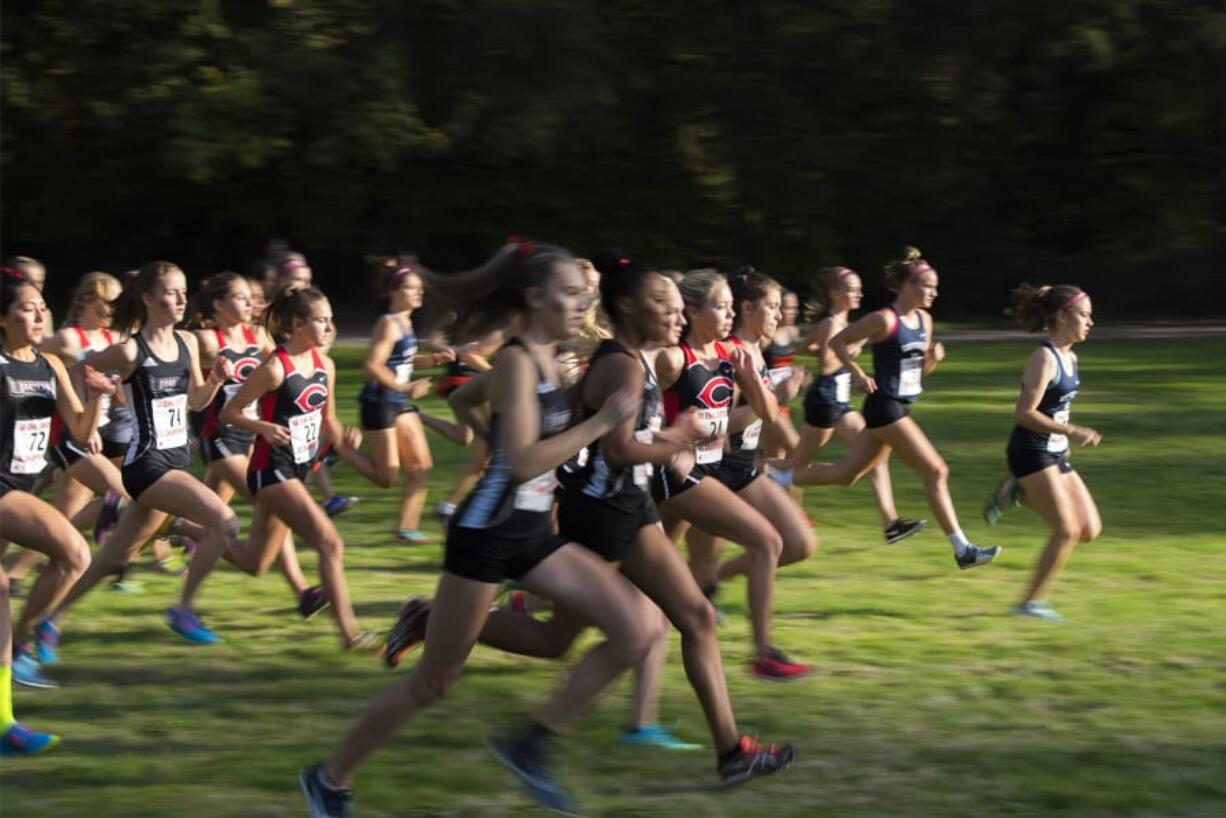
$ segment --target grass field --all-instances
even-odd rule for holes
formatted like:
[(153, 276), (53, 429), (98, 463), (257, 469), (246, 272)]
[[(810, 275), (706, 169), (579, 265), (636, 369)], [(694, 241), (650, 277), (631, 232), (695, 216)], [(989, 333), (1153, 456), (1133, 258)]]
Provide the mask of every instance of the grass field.
[[(1008, 615), (1046, 535), (1035, 514), (1019, 510), (989, 531), (978, 516), (983, 499), (1003, 471), (1003, 448), (1028, 343), (954, 343), (914, 414), (950, 463), (952, 491), (972, 540), (1006, 547), (997, 564), (959, 573), (938, 530), (890, 547), (882, 545), (868, 488), (808, 490), (805, 507), (820, 521), (821, 549), (812, 560), (781, 573), (777, 593), (777, 642), (820, 669), (809, 681), (783, 687), (755, 681), (744, 672), (749, 643), (741, 582), (722, 592), (731, 620), (720, 632), (731, 692), (743, 731), (798, 744), (798, 763), (784, 775), (729, 792), (715, 789), (711, 755), (621, 750), (612, 745), (626, 707), (624, 681), (561, 743), (560, 770), (591, 815), (612, 816), (1216, 816), (1226, 814), (1226, 409), (1226, 338), (1192, 341), (1092, 341), (1081, 348), (1082, 388), (1073, 417), (1103, 432), (1103, 445), (1072, 458), (1099, 501), (1106, 529), (1102, 539), (1075, 552), (1051, 599), (1068, 623), (1023, 622)], [(304, 816), (294, 772), (324, 754), (370, 695), (391, 678), (371, 657), (341, 654), (330, 618), (299, 622), (283, 581), (274, 573), (256, 581), (224, 567), (204, 586), (202, 610), (227, 642), (203, 649), (180, 642), (159, 620), (177, 582), (149, 571), (143, 559), (140, 596), (98, 591), (66, 619), (59, 690), (16, 692), (18, 717), (65, 736), (61, 748), (35, 761), (5, 759), (0, 779), (0, 813), (7, 817)], [(563, 666), (478, 649), (454, 692), (373, 757), (358, 777), (356, 808), (360, 817), (537, 814), (480, 744), (485, 731), (525, 715), (553, 687)], [(373, 488), (342, 467), (333, 474), (338, 488), (363, 500), (340, 520), (353, 596), (365, 627), (386, 626), (404, 595), (433, 590), (441, 547), (406, 547), (389, 541), (397, 495)], [(674, 640), (662, 719), (691, 740), (710, 741), (684, 678)], [(437, 466), (431, 480), (432, 505), (468, 453), (432, 437)], [(900, 467), (893, 472), (903, 515), (927, 516), (918, 479)], [(345, 419), (354, 421), (358, 349), (338, 350)], [(304, 565), (313, 576), (314, 554), (303, 550)]]

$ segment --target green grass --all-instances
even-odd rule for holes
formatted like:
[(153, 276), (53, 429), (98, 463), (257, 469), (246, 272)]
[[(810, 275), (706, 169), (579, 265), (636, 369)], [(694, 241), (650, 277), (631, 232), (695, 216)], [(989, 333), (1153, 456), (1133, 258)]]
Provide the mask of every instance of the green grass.
[[(1008, 617), (1046, 533), (1032, 512), (1016, 511), (990, 532), (978, 517), (982, 500), (1003, 470), (1003, 448), (1028, 343), (953, 344), (914, 414), (950, 463), (952, 491), (971, 539), (1006, 546), (998, 563), (966, 574), (956, 571), (943, 536), (931, 531), (894, 548), (882, 546), (867, 486), (809, 490), (806, 507), (820, 522), (821, 549), (812, 560), (782, 572), (777, 593), (777, 642), (820, 669), (810, 681), (778, 687), (754, 681), (743, 670), (749, 644), (741, 583), (722, 594), (732, 618), (720, 635), (736, 711), (744, 731), (798, 744), (798, 762), (787, 774), (730, 792), (715, 790), (711, 756), (621, 751), (611, 745), (626, 707), (623, 682), (564, 738), (560, 769), (592, 815), (611, 816), (1128, 816), (1206, 816), (1226, 813), (1226, 581), (1222, 552), (1226, 497), (1226, 339), (1193, 341), (1092, 341), (1081, 350), (1083, 385), (1074, 418), (1103, 432), (1103, 445), (1072, 458), (1101, 505), (1103, 538), (1075, 552), (1051, 599), (1070, 621), (1058, 626)], [(64, 735), (63, 746), (43, 759), (5, 762), (0, 777), (0, 814), (15, 816), (210, 816), (303, 816), (294, 776), (298, 767), (323, 755), (372, 694), (391, 678), (370, 657), (341, 654), (330, 618), (301, 623), (279, 576), (253, 580), (226, 567), (208, 581), (201, 600), (207, 617), (228, 641), (201, 649), (176, 640), (158, 618), (177, 582), (142, 570), (146, 593), (127, 597), (100, 590), (67, 618), (60, 690), (16, 692), (18, 716)], [(478, 649), (454, 692), (371, 758), (356, 784), (359, 817), (535, 814), (505, 773), (484, 752), (480, 738), (490, 728), (527, 714), (554, 685), (563, 666)], [(441, 548), (391, 544), (396, 496), (370, 487), (343, 468), (334, 473), (337, 487), (363, 501), (340, 521), (357, 611), (366, 626), (385, 625), (405, 595), (433, 590)], [(697, 706), (684, 680), (674, 642), (663, 703), (664, 720), (690, 739), (708, 740)], [(437, 466), (430, 480), (433, 502), (468, 453), (432, 437)], [(926, 516), (918, 479), (897, 466), (894, 485), (903, 514)], [(344, 416), (353, 421), (357, 350), (340, 350)]]

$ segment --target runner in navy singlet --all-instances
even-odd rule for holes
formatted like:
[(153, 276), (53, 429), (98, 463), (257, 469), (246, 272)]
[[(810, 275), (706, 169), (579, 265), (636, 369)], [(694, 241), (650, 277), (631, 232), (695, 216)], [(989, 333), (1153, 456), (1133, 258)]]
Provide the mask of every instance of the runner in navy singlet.
[[(1046, 341), (1032, 352), (1023, 375), (1022, 389), (1015, 410), (1015, 422), (1006, 451), (1011, 483), (1015, 483), (1022, 502), (1034, 509), (1049, 527), (1050, 536), (1015, 612), (1022, 616), (1054, 621), (1063, 619), (1044, 599), (1076, 544), (1097, 539), (1103, 524), (1094, 498), (1068, 459), (1071, 441), (1081, 447), (1098, 445), (1102, 438), (1096, 430), (1070, 423), (1071, 405), (1081, 386), (1078, 359), (1071, 347), (1086, 340), (1093, 325), (1091, 298), (1082, 289), (1069, 285), (1035, 287), (1025, 283), (1014, 290), (1012, 314), (1023, 322), (1029, 331), (1046, 333)], [(1002, 499), (994, 496), (995, 504), (1003, 505)]]
[(188, 301), (185, 274), (173, 263), (159, 261), (145, 264), (123, 291), (115, 309), (114, 326), (118, 331), (135, 333), (123, 342), (96, 354), (89, 362), (102, 371), (119, 371), (126, 389), (127, 402), (136, 417), (136, 432), (129, 445), (121, 471), (124, 486), (132, 502), (123, 507), (115, 526), (96, 553), (92, 563), (57, 609), (60, 613), (87, 593), (100, 579), (127, 564), (156, 533), (170, 514), (187, 520), (196, 529), (197, 544), (178, 603), (167, 610), (167, 624), (184, 639), (197, 643), (216, 643), (220, 638), (205, 626), (193, 608), (195, 593), (215, 562), (237, 539), (239, 524), (236, 514), (189, 472), (188, 409), (203, 410), (229, 375), (225, 358), (217, 358), (205, 379), (199, 369), (197, 340), (192, 333), (174, 329), (183, 318)]
[[(949, 539), (958, 568), (967, 569), (991, 562), (1002, 549), (971, 544), (960, 528), (947, 483), (948, 467), (919, 426), (910, 415), (910, 407), (922, 391), (922, 377), (932, 372), (944, 357), (944, 345), (932, 339), (932, 317), (927, 311), (937, 296), (938, 272), (913, 248), (907, 248), (904, 258), (885, 265), (885, 284), (897, 294), (893, 304), (864, 316), (835, 335), (829, 343), (839, 361), (851, 374), (852, 384), (868, 394), (863, 405), (866, 430), (854, 439), (844, 460), (838, 464), (812, 464), (795, 472), (781, 471), (771, 475), (784, 485), (854, 484), (893, 451), (922, 478), (930, 509)], [(854, 346), (865, 341), (871, 342), (875, 373), (870, 378), (854, 360)]]
[[(838, 360), (829, 341), (847, 326), (849, 312), (860, 307), (862, 288), (860, 276), (848, 267), (827, 267), (819, 271), (813, 284), (813, 303), (822, 313), (805, 343), (817, 355), (817, 372), (804, 397), (804, 424), (800, 439), (790, 456), (771, 463), (773, 468), (784, 471), (804, 469), (836, 434), (847, 447), (862, 433), (865, 426), (864, 418), (851, 403), (851, 372)], [(895, 506), (887, 454), (868, 473), (887, 543), (896, 543), (921, 531), (926, 521), (900, 519)], [(863, 342), (847, 345), (852, 358), (858, 355)], [(794, 482), (803, 486), (806, 477), (802, 471)]]

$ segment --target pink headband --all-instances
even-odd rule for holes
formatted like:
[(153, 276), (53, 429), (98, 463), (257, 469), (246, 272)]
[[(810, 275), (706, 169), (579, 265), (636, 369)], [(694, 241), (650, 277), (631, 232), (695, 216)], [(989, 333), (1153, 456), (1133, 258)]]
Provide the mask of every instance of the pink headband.
[(932, 270), (931, 266), (925, 261), (920, 260), (912, 269), (909, 275), (909, 278), (914, 278), (925, 272)]
[(291, 273), (297, 270), (308, 266), (305, 261), (299, 258), (291, 258), (281, 263), (281, 271), (284, 273)]
[(1061, 309), (1068, 308), (1088, 295), (1084, 290), (1070, 297), (1062, 306)]
[(836, 280), (841, 280), (854, 272), (851, 268), (841, 267), (836, 274)]

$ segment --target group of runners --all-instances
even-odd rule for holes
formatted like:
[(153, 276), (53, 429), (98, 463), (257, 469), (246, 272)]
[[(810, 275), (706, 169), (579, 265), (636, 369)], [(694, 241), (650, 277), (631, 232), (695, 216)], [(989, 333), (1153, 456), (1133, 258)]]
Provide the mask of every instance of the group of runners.
[[(192, 295), (184, 272), (170, 262), (152, 262), (120, 278), (94, 272), (82, 278), (58, 333), (41, 294), (46, 271), (33, 258), (10, 259), (0, 278), (0, 539), (40, 556), (5, 563), (19, 575), (45, 559), (17, 617), (11, 615), (9, 573), (0, 574), (0, 752), (35, 755), (59, 741), (14, 719), (11, 684), (54, 687), (44, 667), (59, 660), (61, 628), (72, 628), (73, 606), (106, 577), (120, 574), (150, 543), (182, 546), (186, 562), (180, 595), (165, 613), (168, 626), (187, 641), (206, 644), (222, 640), (197, 612), (196, 599), (219, 560), (258, 576), (277, 564), (305, 619), (330, 607), (344, 650), (379, 651), (390, 667), (420, 643), (421, 659), (374, 698), (325, 759), (301, 771), (299, 781), (312, 817), (350, 815), (350, 785), (366, 756), (453, 685), (477, 642), (526, 656), (560, 658), (589, 627), (604, 636), (568, 669), (561, 687), (523, 724), (490, 737), (489, 748), (545, 809), (572, 815), (578, 806), (550, 770), (551, 743), (624, 671), (633, 672), (633, 694), (622, 744), (693, 748), (658, 723), (658, 701), (669, 633), (678, 630), (684, 670), (708, 722), (719, 781), (728, 785), (784, 769), (796, 755), (792, 745), (762, 743), (738, 731), (717, 637), (719, 584), (744, 574), (752, 645), (749, 673), (769, 682), (802, 679), (814, 669), (784, 652), (771, 632), (777, 571), (814, 554), (818, 538), (797, 497), (800, 486), (871, 482), (886, 543), (919, 534), (926, 522), (899, 515), (887, 466), (892, 452), (920, 476), (930, 510), (962, 570), (990, 563), (1001, 551), (966, 538), (949, 494), (949, 468), (909, 411), (945, 354), (928, 311), (937, 295), (939, 273), (912, 248), (884, 268), (893, 303), (852, 321), (863, 291), (860, 275), (846, 267), (825, 268), (812, 277), (811, 325), (800, 327), (801, 299), (760, 271), (670, 273), (614, 250), (586, 262), (558, 246), (513, 239), (476, 270), (443, 276), (396, 258), (381, 269), (378, 295), (387, 309), (374, 326), (359, 399), (360, 428), (342, 426), (337, 411), (333, 312), (303, 256), (284, 249), (260, 277), (214, 274)], [(1045, 595), (1074, 545), (1097, 537), (1102, 527), (1093, 498), (1068, 459), (1070, 445), (1097, 445), (1099, 433), (1068, 420), (1080, 381), (1074, 348), (1093, 326), (1090, 297), (1078, 287), (1022, 285), (1013, 293), (1016, 317), (1045, 338), (1025, 366), (1003, 478), (984, 510), (990, 523), (1017, 502), (1029, 505), (1049, 524), (1050, 537), (1015, 614), (1056, 621)], [(420, 544), (431, 457), (426, 428), (473, 447), (474, 456), (438, 509), (445, 537), (443, 571), (432, 598), (411, 597), (384, 635), (359, 627), (345, 578), (343, 537), (332, 518), (352, 502), (331, 492), (324, 464), (337, 457), (377, 487), (402, 489), (391, 537)], [(431, 389), (420, 370), (439, 368), (453, 419), (425, 415), (414, 404)], [(295, 538), (319, 552), (319, 582), (309, 585), (297, 561)], [(413, 317), (427, 293), (441, 329), (419, 340)], [(848, 449), (839, 463), (813, 462), (836, 434)], [(252, 505), (245, 532), (229, 503), (237, 496)], [(797, 430), (787, 408), (803, 392), (803, 422)], [(797, 352), (816, 356), (812, 373), (796, 363)], [(194, 444), (204, 465), (201, 479), (190, 470)], [(856, 360), (870, 346), (871, 375)], [(741, 551), (721, 562), (724, 540)], [(866, 393), (861, 412), (852, 407), (854, 391)]]

